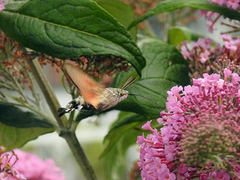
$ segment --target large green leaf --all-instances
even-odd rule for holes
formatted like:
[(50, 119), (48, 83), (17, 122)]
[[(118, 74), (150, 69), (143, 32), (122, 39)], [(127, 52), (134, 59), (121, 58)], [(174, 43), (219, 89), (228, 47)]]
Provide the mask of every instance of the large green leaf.
[(21, 128), (37, 127), (48, 128), (52, 128), (53, 126), (47, 121), (39, 116), (36, 115), (31, 112), (27, 112), (23, 111), (17, 107), (14, 106), (1, 103), (0, 104), (0, 122), (6, 125)]
[(230, 9), (225, 6), (221, 6), (215, 3), (212, 3), (207, 0), (165, 0), (157, 5), (156, 7), (142, 16), (136, 20), (130, 25), (128, 29), (130, 29), (139, 23), (148, 18), (157, 14), (183, 8), (185, 7), (189, 7), (202, 10), (211, 11), (219, 13), (231, 19), (240, 20), (240, 12)]
[[(137, 125), (145, 120), (146, 121), (145, 117), (143, 116), (139, 116), (138, 114), (126, 112), (121, 112), (118, 119), (112, 126), (110, 130), (104, 139), (105, 142), (108, 142), (108, 146), (107, 147), (102, 155), (103, 157), (107, 153), (114, 147), (121, 137), (122, 135), (126, 133), (131, 129), (137, 126)], [(136, 137), (132, 137), (135, 139), (136, 139)], [(118, 129), (117, 130), (117, 131), (114, 130)], [(128, 123), (123, 123), (126, 122)]]
[(46, 133), (53, 132), (53, 126), (44, 119), (30, 112), (26, 112), (14, 106), (1, 103), (0, 104), (0, 112), (1, 110), (0, 117), (0, 144), (4, 146), (9, 150), (20, 147), (29, 141), (35, 139), (39, 136)]
[(7, 148), (7, 150), (11, 150), (15, 148), (18, 148), (22, 146), (29, 141), (37, 138), (41, 135), (43, 134), (52, 132), (54, 130), (51, 128), (43, 128), (37, 127), (23, 128), (19, 128), (5, 125), (5, 124), (0, 123), (0, 144)]
[[(121, 112), (117, 121), (112, 125), (111, 129), (105, 137), (104, 139), (105, 143), (108, 143), (101, 157), (104, 158), (105, 166), (105, 170), (107, 177), (107, 179), (111, 180), (115, 180), (126, 179), (126, 168), (125, 166), (127, 162), (126, 161), (125, 153), (128, 148), (132, 145), (136, 143), (137, 137), (137, 136), (141, 134), (143, 132), (136, 129), (135, 128), (139, 126), (144, 119), (144, 117), (137, 114), (126, 112)], [(123, 121), (128, 121), (128, 124), (123, 125), (125, 126), (119, 125), (123, 123), (117, 123)]]
[[(137, 136), (142, 132), (132, 128), (127, 131), (127, 133), (122, 134), (122, 135), (115, 146), (106, 154), (104, 156), (105, 167), (104, 167), (107, 179), (108, 180), (117, 180), (128, 179), (127, 177), (129, 173), (127, 169), (126, 165), (131, 166), (133, 165), (128, 163), (130, 163), (130, 162), (128, 158), (126, 156), (126, 152), (128, 148), (132, 145), (136, 144)], [(133, 155), (133, 156), (134, 157), (136, 154)]]
[(58, 58), (74, 58), (86, 55), (106, 55), (110, 54), (116, 56), (121, 57), (130, 62), (140, 75), (142, 69), (145, 65), (145, 60), (136, 44), (127, 30), (111, 15), (95, 2), (90, 0), (31, 0), (23, 3), (17, 3), (17, 2), (6, 5), (6, 9), (0, 13), (0, 27), (6, 34), (25, 46), (37, 51), (45, 53)]
[[(134, 12), (130, 5), (123, 2), (124, 1), (118, 0), (93, 0), (95, 1), (102, 7), (106, 10), (120, 22), (126, 28), (135, 20), (134, 13)], [(135, 28), (130, 29), (130, 33), (134, 40), (136, 40), (137, 30), (136, 26)]]
[[(142, 115), (150, 119), (158, 118), (160, 111), (164, 110), (167, 96), (167, 91), (171, 89), (174, 85), (180, 85), (184, 86), (190, 83), (190, 79), (188, 75), (189, 71), (188, 65), (178, 50), (173, 46), (159, 41), (154, 43), (143, 49), (143, 53), (147, 61), (147, 65), (142, 71), (142, 77), (126, 89), (131, 93), (141, 95), (147, 97), (148, 99), (133, 95), (129, 95), (127, 99), (123, 101), (113, 108), (118, 110), (134, 112), (138, 114)], [(124, 80), (126, 74), (121, 73), (116, 79), (120, 80), (122, 75)], [(120, 81), (115, 81), (114, 87), (118, 87), (118, 85), (123, 83)], [(155, 101), (159, 106), (149, 100), (149, 99)]]

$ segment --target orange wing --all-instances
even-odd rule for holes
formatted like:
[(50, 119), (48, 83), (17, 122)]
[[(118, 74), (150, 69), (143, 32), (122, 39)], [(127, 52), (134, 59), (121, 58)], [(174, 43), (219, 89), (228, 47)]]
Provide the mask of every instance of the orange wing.
[(100, 85), (91, 78), (81, 70), (77, 67), (71, 64), (66, 62), (64, 65), (64, 69), (66, 74), (76, 87), (78, 88), (79, 92), (86, 102), (92, 105), (97, 109), (98, 106), (100, 102), (101, 96), (103, 89)]

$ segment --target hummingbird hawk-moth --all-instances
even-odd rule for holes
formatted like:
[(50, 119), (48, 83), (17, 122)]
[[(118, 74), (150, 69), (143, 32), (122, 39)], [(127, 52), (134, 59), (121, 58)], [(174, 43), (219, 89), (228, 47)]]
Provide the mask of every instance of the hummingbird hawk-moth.
[(59, 117), (76, 109), (81, 110), (81, 109), (94, 110), (105, 110), (110, 108), (116, 105), (121, 101), (127, 98), (129, 93), (127, 90), (124, 90), (127, 86), (134, 82), (136, 78), (129, 78), (125, 83), (121, 89), (119, 88), (114, 88), (110, 87), (106, 88), (102, 87), (99, 83), (96, 82), (90, 77), (77, 67), (69, 63), (65, 63), (63, 69), (65, 73), (65, 74), (74, 85), (75, 85), (79, 92), (80, 96), (75, 99), (74, 99), (67, 104), (66, 108), (60, 108), (58, 109), (58, 113)]

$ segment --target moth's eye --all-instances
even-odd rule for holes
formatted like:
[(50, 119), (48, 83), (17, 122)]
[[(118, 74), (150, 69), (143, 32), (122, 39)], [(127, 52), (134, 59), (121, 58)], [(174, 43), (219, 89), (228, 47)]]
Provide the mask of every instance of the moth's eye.
[(127, 94), (124, 92), (120, 92), (119, 95), (121, 96), (125, 96)]

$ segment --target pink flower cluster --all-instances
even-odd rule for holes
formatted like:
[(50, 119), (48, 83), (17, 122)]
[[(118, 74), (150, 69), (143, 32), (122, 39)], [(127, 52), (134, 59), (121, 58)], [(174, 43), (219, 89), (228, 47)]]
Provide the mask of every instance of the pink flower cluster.
[(236, 10), (239, 6), (240, 2), (240, 0), (208, 0), (211, 2), (216, 3), (220, 5), (225, 5), (229, 8)]
[[(22, 174), (29, 180), (65, 180), (64, 174), (63, 173), (61, 169), (55, 165), (54, 161), (50, 159), (45, 161), (44, 161), (40, 159), (35, 155), (31, 153), (26, 152), (16, 149), (14, 151), (18, 158), (18, 160), (15, 164), (14, 166), (17, 171)], [(8, 180), (19, 180), (16, 178), (11, 178)]]
[(0, 0), (0, 11), (5, 9), (5, 7), (1, 4), (6, 0)]
[(183, 56), (185, 59), (194, 60), (194, 59), (201, 62), (203, 64), (207, 62), (208, 60), (213, 59), (217, 59), (221, 56), (219, 55), (224, 55), (233, 60), (236, 59), (238, 60), (240, 56), (240, 37), (234, 39), (230, 36), (223, 34), (221, 36), (224, 42), (224, 45), (222, 46), (218, 43), (213, 44), (213, 40), (206, 38), (199, 38), (197, 42), (193, 42), (190, 44), (188, 44), (188, 41), (184, 41), (182, 44), (181, 48), (181, 52)]
[(211, 57), (217, 58), (220, 54), (222, 54), (223, 49), (219, 46), (221, 45), (217, 43), (215, 48), (211, 46), (213, 42), (213, 40), (206, 38), (199, 38), (197, 42), (193, 42), (190, 44), (190, 48), (188, 45), (188, 41), (184, 41), (182, 44), (181, 48), (181, 52), (183, 56), (185, 59), (201, 61), (200, 62), (203, 64), (207, 62), (210, 58)]
[[(240, 53), (240, 36), (239, 36), (235, 39), (232, 38), (232, 36), (229, 36), (224, 34), (222, 35), (221, 36), (224, 42), (224, 48), (226, 49), (225, 52), (226, 50), (225, 54), (229, 55), (227, 56), (230, 57), (234, 55), (237, 54), (239, 55)], [(234, 57), (237, 59), (239, 59), (239, 57), (238, 55), (238, 58)]]
[(137, 142), (140, 147), (140, 158), (138, 164), (141, 170), (141, 175), (143, 180), (162, 180), (166, 179), (171, 180), (188, 180), (193, 179), (208, 180), (212, 179), (219, 180), (237, 180), (240, 176), (240, 84), (239, 86), (240, 78), (238, 74), (234, 73), (227, 69), (223, 69), (224, 79), (220, 79), (220, 75), (216, 74), (209, 75), (204, 73), (204, 78), (194, 79), (193, 86), (180, 87), (176, 86), (169, 91), (166, 105), (167, 111), (160, 112), (162, 117), (158, 119), (158, 123), (165, 125), (159, 130), (151, 128), (151, 121), (146, 123), (143, 128), (152, 132), (152, 134), (139, 136)]
[[(204, 38), (200, 38), (197, 42), (193, 42), (189, 43), (188, 41), (184, 41), (182, 44), (181, 48), (181, 52), (184, 58), (189, 60), (189, 67), (191, 70), (192, 74), (191, 74), (193, 78), (197, 78), (202, 77), (202, 74), (207, 72), (211, 74), (214, 70), (215, 66), (221, 64), (219, 61), (226, 60), (230, 62), (234, 62), (237, 66), (239, 64), (240, 60), (240, 37), (234, 40), (231, 36), (225, 35), (224, 34), (220, 36), (222, 37), (224, 41), (224, 45), (222, 46), (221, 47), (219, 43), (213, 43), (212, 39)], [(223, 66), (223, 68), (227, 67), (229, 68), (231, 67), (225, 66)]]
[[(205, 24), (208, 26), (210, 32), (212, 32), (217, 29), (213, 27), (214, 25), (221, 16), (220, 14), (214, 12), (201, 10), (198, 12), (200, 12), (200, 16), (205, 16), (205, 18), (209, 21)], [(220, 5), (224, 5), (231, 9), (236, 10), (239, 8), (240, 4), (240, 0), (208, 0), (211, 2), (216, 3)], [(236, 21), (234, 22), (239, 22), (237, 21)]]
[(16, 179), (17, 180), (27, 180), (22, 174), (17, 171), (15, 167), (13, 167), (18, 160), (18, 158), (16, 154), (12, 151), (13, 152), (4, 153), (5, 149), (3, 146), (0, 146), (0, 179), (3, 180), (12, 180)]
[(61, 169), (54, 164), (53, 160), (46, 160), (45, 162), (40, 159), (36, 156), (30, 153), (24, 152), (20, 150), (16, 149), (16, 150), (10, 152), (4, 153), (5, 149), (3, 146), (0, 146), (0, 180), (33, 180), (65, 180), (65, 178)]

